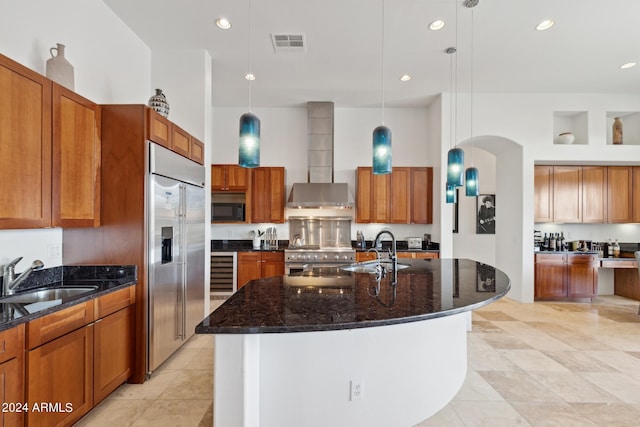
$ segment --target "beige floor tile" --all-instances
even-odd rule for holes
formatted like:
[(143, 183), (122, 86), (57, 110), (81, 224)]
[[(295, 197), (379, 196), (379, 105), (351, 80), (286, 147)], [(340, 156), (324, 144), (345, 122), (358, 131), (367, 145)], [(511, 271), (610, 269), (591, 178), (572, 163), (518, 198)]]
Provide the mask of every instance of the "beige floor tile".
[(208, 370), (185, 370), (177, 371), (178, 373), (172, 382), (164, 390), (158, 397), (158, 399), (172, 400), (191, 399), (207, 399), (211, 402), (213, 399), (213, 369)]
[(566, 402), (588, 402), (611, 403), (622, 403), (619, 399), (592, 383), (576, 373), (570, 372), (565, 373), (557, 372), (529, 372), (530, 375), (552, 392), (560, 397)]
[(594, 359), (598, 360), (620, 372), (628, 375), (635, 379), (640, 381), (640, 359), (637, 358), (623, 351), (590, 351), (584, 353)]
[(453, 401), (451, 405), (466, 427), (504, 427), (527, 426), (531, 426), (508, 402), (483, 402)]
[(509, 315), (502, 311), (493, 311), (485, 310), (481, 312), (481, 315), (484, 319), (492, 321), (516, 321), (517, 319), (512, 317)]
[(565, 403), (551, 404), (544, 404), (532, 402), (512, 402), (511, 404), (517, 412), (523, 416), (532, 426), (559, 427), (597, 427), (597, 424), (588, 419), (581, 413), (570, 405)]
[(482, 338), (494, 349), (531, 349), (532, 347), (525, 342), (519, 337), (512, 335), (503, 331), (493, 332), (481, 333)]
[(176, 379), (180, 371), (174, 370), (164, 370), (160, 369), (152, 374), (151, 378), (146, 381), (142, 384), (124, 384), (115, 391), (111, 396), (111, 398), (118, 399), (132, 399), (136, 400), (141, 399), (157, 399), (162, 392)]
[(520, 370), (516, 371), (501, 372), (499, 371), (485, 371), (479, 373), (496, 391), (508, 401), (552, 402), (556, 403), (561, 402), (561, 398), (530, 375)]
[(189, 365), (191, 361), (201, 350), (200, 348), (186, 347), (175, 353), (161, 365), (161, 369), (176, 370), (185, 369)]
[(560, 372), (568, 372), (569, 370), (564, 366), (550, 358), (543, 353), (537, 350), (517, 350), (500, 350), (499, 352), (507, 359), (523, 370), (529, 372), (545, 371)]
[(197, 427), (211, 404), (211, 402), (206, 400), (155, 400), (151, 404), (131, 426), (136, 427)]
[(568, 351), (575, 349), (562, 341), (557, 339), (543, 331), (536, 328), (525, 322), (495, 322), (497, 326), (507, 333), (513, 336), (517, 336), (519, 340), (531, 347), (540, 350), (545, 350)]
[(572, 406), (586, 417), (597, 425), (603, 427), (638, 427), (640, 420), (640, 408), (634, 407), (633, 405), (617, 404), (587, 403), (573, 403)]
[[(610, 347), (599, 340), (592, 334), (580, 332), (574, 328), (567, 327), (567, 325), (558, 325), (557, 323), (543, 322), (526, 322), (533, 327), (544, 332), (550, 336), (560, 341), (576, 350), (601, 350), (610, 349)], [(560, 349), (549, 349), (552, 351), (556, 351)]]
[(213, 352), (212, 348), (201, 348), (203, 349), (198, 349), (198, 351), (194, 357), (186, 367), (186, 369), (205, 370), (210, 370), (213, 368), (214, 362)]
[(479, 372), (482, 371), (512, 371), (520, 369), (517, 366), (503, 356), (499, 351), (492, 348), (486, 349), (475, 349), (469, 348), (468, 353), (468, 366), (472, 369)]
[(637, 381), (625, 374), (615, 372), (617, 373), (580, 373), (584, 378), (613, 395), (625, 403), (640, 404), (640, 381)]
[(477, 401), (504, 401), (504, 398), (488, 383), (475, 371), (469, 370), (467, 373), (464, 383), (460, 390), (454, 398), (454, 400)]
[(614, 372), (615, 370), (609, 365), (589, 356), (587, 352), (575, 351), (546, 351), (544, 354), (564, 366), (572, 372)]
[(146, 400), (127, 400), (108, 398), (102, 402), (88, 414), (75, 424), (76, 427), (127, 427), (132, 425), (150, 405), (152, 401)]
[(450, 403), (437, 413), (428, 419), (418, 424), (413, 427), (465, 427), (465, 425), (460, 418), (451, 405)]
[(194, 334), (183, 346), (182, 348), (210, 348), (213, 344), (213, 336), (209, 334)]

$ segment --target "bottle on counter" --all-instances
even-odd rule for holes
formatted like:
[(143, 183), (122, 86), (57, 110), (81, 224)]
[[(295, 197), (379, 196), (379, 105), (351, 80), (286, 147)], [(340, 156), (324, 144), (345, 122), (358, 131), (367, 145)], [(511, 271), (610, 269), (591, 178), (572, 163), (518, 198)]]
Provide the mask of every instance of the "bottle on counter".
[(614, 250), (612, 241), (610, 238), (607, 245), (607, 257), (613, 257)]
[(620, 255), (620, 251), (621, 251), (619, 243), (617, 239), (615, 239), (615, 242), (613, 248), (613, 253), (614, 257), (618, 258)]
[(566, 244), (563, 232), (561, 232), (557, 243), (556, 244), (558, 248), (559, 251), (566, 251)]
[(549, 249), (549, 238), (546, 232), (545, 233), (543, 241), (543, 245), (542, 250), (544, 251), (548, 251)]
[(556, 245), (557, 241), (556, 240), (555, 233), (551, 233), (550, 239), (549, 250), (552, 251), (556, 251)]

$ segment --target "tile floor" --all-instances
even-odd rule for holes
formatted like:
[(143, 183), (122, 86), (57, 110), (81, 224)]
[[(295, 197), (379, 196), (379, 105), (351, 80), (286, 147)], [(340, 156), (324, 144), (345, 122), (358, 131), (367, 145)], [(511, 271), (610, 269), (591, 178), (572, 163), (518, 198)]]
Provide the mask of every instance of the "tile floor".
[[(640, 319), (637, 302), (618, 297), (601, 297), (592, 303), (547, 303), (521, 304), (505, 298), (473, 313), (473, 330), (468, 337), (468, 369), (466, 382), (452, 402), (432, 417), (415, 427), (528, 426), (640, 426)], [(143, 385), (123, 385), (82, 420), (77, 426), (153, 426), (212, 427), (212, 339), (208, 336), (195, 336), (173, 356)]]

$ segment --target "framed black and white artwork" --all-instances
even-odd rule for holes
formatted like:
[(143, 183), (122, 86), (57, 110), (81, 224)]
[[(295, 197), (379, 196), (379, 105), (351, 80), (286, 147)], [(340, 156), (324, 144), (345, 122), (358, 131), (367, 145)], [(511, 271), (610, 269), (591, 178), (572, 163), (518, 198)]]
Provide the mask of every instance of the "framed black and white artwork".
[(476, 292), (495, 292), (495, 269), (487, 264), (477, 263), (476, 268)]
[(496, 214), (495, 194), (482, 194), (476, 197), (476, 234), (495, 234)]

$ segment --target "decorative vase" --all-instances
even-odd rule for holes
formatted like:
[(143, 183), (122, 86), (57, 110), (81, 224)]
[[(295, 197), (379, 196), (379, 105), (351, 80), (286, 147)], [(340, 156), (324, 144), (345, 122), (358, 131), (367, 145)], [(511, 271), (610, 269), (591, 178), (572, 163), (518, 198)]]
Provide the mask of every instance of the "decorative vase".
[[(63, 86), (71, 90), (74, 90), (74, 68), (65, 58), (64, 53), (65, 45), (57, 43), (57, 47), (52, 47), (50, 50), (51, 58), (46, 61), (46, 77)], [(54, 55), (54, 50), (57, 53)]]
[(617, 145), (619, 144), (623, 144), (623, 132), (622, 123), (619, 117), (616, 117), (614, 120), (613, 127), (612, 142)]
[(565, 132), (560, 134), (559, 134), (557, 138), (557, 143), (562, 144), (572, 144), (575, 140), (575, 136), (570, 132)]
[(168, 117), (169, 111), (169, 104), (166, 98), (161, 89), (155, 89), (156, 92), (155, 95), (151, 96), (148, 102), (148, 106), (150, 107), (164, 117)]

